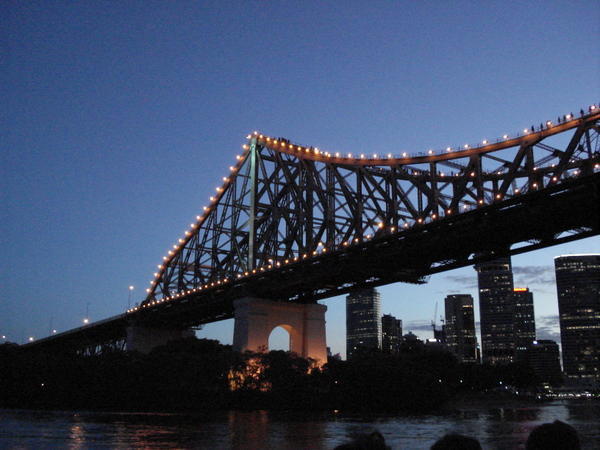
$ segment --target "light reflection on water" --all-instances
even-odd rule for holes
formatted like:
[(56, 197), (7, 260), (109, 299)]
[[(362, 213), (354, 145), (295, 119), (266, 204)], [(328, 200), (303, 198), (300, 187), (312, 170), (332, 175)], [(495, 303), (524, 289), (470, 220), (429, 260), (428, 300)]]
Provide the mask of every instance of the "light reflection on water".
[(98, 448), (193, 448), (219, 449), (330, 449), (348, 440), (355, 434), (378, 430), (383, 434), (388, 444), (395, 449), (427, 449), (440, 437), (449, 432), (456, 432), (478, 438), (484, 448), (499, 449), (521, 448), (531, 430), (540, 423), (562, 420), (574, 426), (580, 435), (584, 448), (600, 448), (600, 401), (557, 401), (545, 404), (513, 403), (506, 407), (483, 404), (469, 405), (447, 414), (408, 417), (388, 416), (367, 417), (330, 414), (273, 413), (265, 411), (232, 411), (207, 414), (115, 413), (83, 412), (59, 412), (12, 410), (0, 410), (0, 448), (66, 448), (75, 449)]

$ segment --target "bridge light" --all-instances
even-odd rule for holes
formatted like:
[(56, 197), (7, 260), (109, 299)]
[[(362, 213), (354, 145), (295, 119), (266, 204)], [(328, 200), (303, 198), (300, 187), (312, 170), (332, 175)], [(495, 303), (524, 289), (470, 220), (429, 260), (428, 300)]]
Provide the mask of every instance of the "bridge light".
[(387, 158), (392, 158), (392, 154), (390, 153), (388, 153), (387, 156)]
[(146, 290), (147, 293), (150, 293), (151, 291), (148, 287)]
[(451, 208), (450, 210), (449, 208), (447, 211), (447, 214), (451, 214), (452, 212)]
[(408, 223), (404, 223), (403, 227), (404, 225), (404, 228), (408, 228), (409, 226), (409, 224)]
[(34, 337), (29, 336), (31, 337), (28, 338), (29, 342), (33, 342), (34, 341)]
[(567, 114), (566, 117), (567, 120), (570, 120), (572, 118), (571, 114)]
[(552, 126), (552, 121), (547, 121), (546, 124), (548, 127)]
[(448, 153), (449, 152), (451, 151), (451, 147), (447, 147), (446, 149)]
[(174, 244), (173, 247), (173, 249), (177, 249), (178, 247), (178, 246)]
[(272, 141), (271, 140), (270, 137), (267, 137), (266, 140), (268, 142)]
[(422, 218), (418, 218), (417, 222), (420, 223), (424, 222), (423, 221), (423, 219)]
[(506, 135), (505, 133), (503, 136), (503, 139), (507, 139), (508, 137), (507, 133)]
[(379, 222), (378, 224), (378, 228), (380, 228), (380, 229), (384, 227), (384, 223), (383, 222)]
[(373, 154), (373, 158), (376, 159), (378, 158), (378, 155), (377, 154)]
[(552, 177), (552, 181), (555, 182), (557, 181), (557, 177), (553, 176), (555, 177)]
[(245, 150), (249, 149), (249, 146), (246, 144), (245, 144), (241, 146), (243, 147), (242, 148)]
[(483, 199), (479, 199), (478, 202), (479, 204), (483, 204), (484, 200), (483, 202)]
[(223, 188), (221, 187), (216, 187), (216, 191), (218, 192), (222, 192), (223, 190)]
[(435, 215), (434, 213), (432, 216), (432, 219), (436, 219), (437, 217), (436, 213)]
[(590, 108), (590, 110), (594, 111), (596, 108), (596, 106), (595, 105), (591, 105)]
[(229, 167), (230, 171), (236, 171), (236, 167), (232, 166)]
[(468, 149), (469, 147), (468, 143), (467, 145), (466, 143), (464, 146), (465, 149)]
[(404, 151), (402, 154), (403, 157), (406, 157), (407, 155), (406, 151), (405, 153)]
[(525, 134), (527, 134), (529, 130), (528, 129), (524, 129), (523, 132)]
[(84, 318), (83, 321), (84, 324), (88, 324), (89, 323), (89, 319), (88, 318)]
[(470, 176), (473, 177), (475, 176), (475, 172), (471, 172)]
[(215, 201), (215, 197), (213, 196), (212, 196), (209, 198), (211, 202), (214, 202)]
[(173, 255), (173, 251), (171, 250), (169, 250), (168, 253), (169, 255)]
[(433, 150), (429, 150), (428, 153), (430, 155), (432, 155), (433, 154)]
[(238, 155), (236, 155), (236, 159), (239, 160), (243, 159), (242, 158), (242, 156)]
[(180, 238), (178, 241), (180, 242), (178, 243), (183, 243), (184, 241), (184, 240)]
[(393, 232), (397, 229), (394, 227), (392, 227), (390, 228), (391, 232)]
[(514, 191), (514, 192), (518, 194), (520, 191), (517, 187)]
[(500, 199), (501, 198), (501, 194), (496, 194), (496, 199)]
[(487, 140), (483, 140), (482, 144), (483, 143), (485, 145), (489, 144), (488, 143), (488, 141)]
[(341, 156), (340, 155), (339, 152), (336, 152), (335, 155), (337, 157)]
[(277, 140), (273, 140), (273, 144), (276, 145), (278, 145), (278, 141)]
[(536, 188), (537, 188), (538, 184), (537, 186), (537, 183), (533, 183), (533, 187)]
[(361, 159), (364, 159), (365, 157), (364, 153), (363, 155), (362, 153), (360, 156)]
[(254, 135), (258, 135), (258, 131), (254, 131), (253, 133)]

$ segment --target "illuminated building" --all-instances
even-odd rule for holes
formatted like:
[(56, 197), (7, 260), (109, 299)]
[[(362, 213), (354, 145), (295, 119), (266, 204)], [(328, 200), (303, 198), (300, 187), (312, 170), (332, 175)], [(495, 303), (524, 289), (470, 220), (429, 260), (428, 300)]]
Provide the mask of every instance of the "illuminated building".
[(477, 362), (477, 356), (476, 352), (477, 342), (475, 330), (475, 325), (473, 303), (473, 299), (471, 295), (465, 294), (449, 295), (445, 298), (445, 325), (446, 343), (450, 351), (455, 354), (460, 362), (471, 363)]
[(373, 288), (368, 288), (355, 291), (349, 294), (346, 298), (346, 310), (347, 358), (349, 359), (360, 349), (380, 349), (382, 342), (381, 308), (380, 303), (380, 294)]
[(382, 316), (382, 350), (388, 353), (394, 354), (398, 353), (402, 337), (402, 321), (391, 315), (387, 314)]
[(515, 347), (513, 316), (513, 277), (510, 256), (474, 265), (478, 275), (479, 298), (483, 362), (494, 365), (514, 362)]
[(517, 360), (523, 360), (528, 347), (532, 342), (536, 340), (536, 336), (534, 312), (533, 295), (528, 288), (514, 288), (513, 292), (514, 304), (514, 328), (515, 350), (515, 356)]
[(568, 381), (584, 384), (597, 385), (600, 381), (600, 254), (558, 256), (554, 259), (558, 297), (563, 363), (563, 368)]

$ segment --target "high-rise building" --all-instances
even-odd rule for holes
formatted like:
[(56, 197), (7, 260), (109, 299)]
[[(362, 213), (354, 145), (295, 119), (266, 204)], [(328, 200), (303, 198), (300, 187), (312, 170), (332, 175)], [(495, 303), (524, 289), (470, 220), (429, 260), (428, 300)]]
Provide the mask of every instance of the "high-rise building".
[(513, 277), (510, 257), (506, 257), (474, 265), (478, 275), (480, 315), (483, 362), (494, 365), (514, 362), (515, 347), (513, 316), (514, 311), (513, 284)]
[(389, 314), (382, 315), (382, 350), (388, 353), (394, 354), (398, 353), (402, 337), (402, 321)]
[(446, 342), (449, 350), (455, 354), (460, 362), (473, 363), (477, 361), (476, 356), (477, 338), (476, 340), (473, 300), (472, 296), (467, 294), (461, 294), (457, 295), (448, 295), (445, 299), (445, 326)]
[(382, 342), (381, 308), (380, 303), (380, 296), (376, 289), (372, 288), (368, 288), (355, 291), (349, 294), (346, 298), (346, 310), (347, 358), (349, 359), (360, 349), (380, 349)]
[(558, 298), (563, 362), (563, 368), (568, 381), (584, 384), (598, 385), (600, 381), (600, 254), (586, 254), (559, 256), (554, 258)]
[(515, 358), (520, 361), (525, 358), (525, 354), (529, 345), (536, 340), (535, 320), (534, 315), (533, 295), (528, 288), (514, 288), (513, 292), (514, 302), (514, 328), (515, 350)]
[(555, 385), (560, 383), (562, 379), (558, 344), (554, 341), (550, 340), (533, 340), (527, 347), (524, 353), (523, 361), (532, 369), (540, 381)]

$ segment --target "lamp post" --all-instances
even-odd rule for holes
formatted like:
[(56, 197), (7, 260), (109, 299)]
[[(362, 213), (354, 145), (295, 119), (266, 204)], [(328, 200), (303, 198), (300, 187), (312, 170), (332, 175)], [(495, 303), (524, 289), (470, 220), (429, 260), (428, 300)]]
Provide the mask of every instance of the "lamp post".
[(128, 302), (127, 309), (130, 309), (132, 293), (133, 289), (134, 291), (134, 286), (132, 285), (131, 284), (128, 288)]

